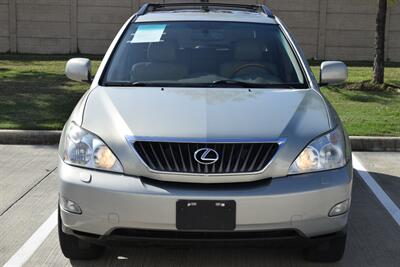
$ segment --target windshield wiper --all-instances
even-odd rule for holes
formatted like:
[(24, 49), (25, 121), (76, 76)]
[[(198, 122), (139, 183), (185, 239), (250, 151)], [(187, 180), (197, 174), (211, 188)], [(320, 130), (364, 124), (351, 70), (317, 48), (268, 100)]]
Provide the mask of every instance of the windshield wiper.
[(215, 80), (210, 84), (206, 84), (200, 83), (202, 84), (190, 83), (167, 83), (139, 82), (141, 81), (133, 82), (104, 82), (103, 85), (105, 86), (128, 87), (162, 87), (166, 86), (183, 87), (204, 87), (202, 86), (216, 87), (219, 85), (226, 87), (233, 86), (244, 88), (285, 88), (292, 89), (303, 88), (307, 88), (302, 84), (263, 84), (251, 83), (240, 81), (228, 79), (223, 79), (219, 80)]
[(228, 85), (239, 86), (245, 88), (286, 88), (290, 89), (303, 88), (307, 88), (302, 84), (273, 84), (271, 83), (263, 84), (249, 83), (235, 80), (231, 80), (228, 79), (224, 80), (217, 80), (212, 82), (211, 86), (213, 87), (217, 85)]
[(104, 85), (107, 86), (121, 86), (130, 87), (134, 86), (138, 87), (143, 86), (159, 86), (156, 84), (140, 82), (109, 82), (105, 82)]
[(157, 86), (157, 84), (153, 84), (142, 82), (134, 82), (130, 84), (133, 86), (139, 86), (137, 87), (142, 86), (144, 87), (145, 86)]
[(104, 82), (103, 85), (106, 86), (132, 86), (132, 83), (128, 82)]
[(216, 80), (212, 82), (210, 86), (213, 87), (217, 85), (224, 85), (237, 86), (245, 88), (260, 87), (258, 84), (250, 83), (234, 80), (225, 79), (223, 80)]

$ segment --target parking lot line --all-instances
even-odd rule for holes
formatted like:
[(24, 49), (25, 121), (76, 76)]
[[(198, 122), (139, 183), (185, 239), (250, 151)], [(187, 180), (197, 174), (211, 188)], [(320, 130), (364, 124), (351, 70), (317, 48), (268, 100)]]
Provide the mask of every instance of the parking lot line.
[(22, 265), (29, 260), (29, 259), (39, 247), (46, 239), (51, 232), (57, 225), (57, 210), (55, 210), (50, 216), (34, 233), (23, 245), (5, 264), (4, 267), (18, 267)]
[(368, 172), (357, 157), (353, 155), (353, 168), (356, 169), (360, 176), (381, 203), (386, 209), (399, 226), (400, 226), (400, 210), (392, 200), (379, 185), (375, 180)]

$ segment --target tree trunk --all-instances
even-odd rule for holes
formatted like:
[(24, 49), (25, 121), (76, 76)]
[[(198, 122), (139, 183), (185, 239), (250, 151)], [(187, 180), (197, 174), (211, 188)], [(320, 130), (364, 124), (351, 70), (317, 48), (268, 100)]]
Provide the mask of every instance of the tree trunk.
[(374, 73), (373, 82), (379, 84), (384, 84), (384, 74), (385, 52), (385, 34), (386, 22), (387, 4), (387, 0), (378, 0), (378, 11), (376, 19), (376, 28), (375, 45), (375, 49), (374, 68), (373, 66)]

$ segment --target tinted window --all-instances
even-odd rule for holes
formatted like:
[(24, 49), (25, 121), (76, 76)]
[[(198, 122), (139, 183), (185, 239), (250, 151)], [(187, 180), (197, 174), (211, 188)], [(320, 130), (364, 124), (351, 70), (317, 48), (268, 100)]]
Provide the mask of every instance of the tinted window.
[(306, 87), (305, 79), (295, 56), (285, 37), (277, 25), (248, 23), (222, 22), (175, 22), (135, 23), (131, 24), (122, 38), (111, 60), (103, 80), (104, 84), (120, 83), (150, 85), (192, 86), (223, 85), (217, 81), (241, 82), (260, 86), (274, 85), (301, 88)]

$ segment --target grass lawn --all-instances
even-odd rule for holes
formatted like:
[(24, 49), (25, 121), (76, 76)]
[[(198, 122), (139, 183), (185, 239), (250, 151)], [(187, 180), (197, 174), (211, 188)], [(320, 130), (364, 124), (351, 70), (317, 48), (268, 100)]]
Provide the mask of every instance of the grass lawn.
[[(84, 92), (89, 88), (89, 84), (70, 81), (64, 74), (65, 65), (67, 58), (63, 57), (50, 58), (38, 56), (19, 56), (14, 59), (12, 55), (5, 59), (0, 57), (0, 128), (5, 129), (61, 129), (68, 118), (72, 110)], [(93, 65), (97, 68), (100, 62), (94, 60)]]
[[(344, 124), (347, 130), (350, 135), (367, 135), (400, 136), (400, 93), (382, 92), (373, 91), (371, 92), (363, 91), (347, 90), (342, 87), (332, 86), (321, 88), (323, 93), (329, 100), (335, 108)], [(359, 83), (371, 79), (372, 75), (372, 67), (349, 67), (349, 83)], [(387, 67), (385, 70), (385, 82), (396, 86), (400, 88), (400, 67)], [(316, 77), (319, 77), (319, 67), (313, 65), (312, 69)]]
[[(72, 82), (65, 77), (64, 72), (65, 63), (69, 56), (25, 56), (0, 55), (0, 128), (5, 129), (61, 129), (79, 98), (88, 88), (89, 84)], [(347, 90), (340, 87), (326, 87), (321, 90), (335, 107), (344, 123), (347, 130), (351, 135), (377, 135), (400, 136), (400, 93), (380, 92), (370, 92)], [(349, 67), (349, 83), (361, 82), (371, 78), (371, 67)], [(386, 82), (400, 87), (400, 68), (386, 68)], [(96, 70), (101, 61), (95, 59), (92, 64)], [(318, 67), (312, 67), (312, 68), (318, 78)]]

